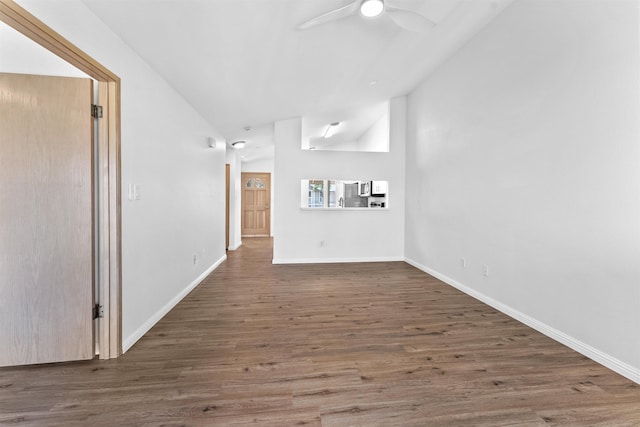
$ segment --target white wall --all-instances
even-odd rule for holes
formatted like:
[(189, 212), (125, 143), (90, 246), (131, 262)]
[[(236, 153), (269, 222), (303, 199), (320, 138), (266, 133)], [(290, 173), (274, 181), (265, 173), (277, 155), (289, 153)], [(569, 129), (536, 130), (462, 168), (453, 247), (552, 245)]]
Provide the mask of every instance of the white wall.
[[(412, 262), (640, 383), (640, 95), (639, 18), (638, 1), (536, 1), (522, 0), (514, 3), (408, 97), (406, 257)], [(488, 265), (490, 274), (484, 278), (481, 266)], [(466, 258), (467, 268), (461, 267), (461, 257)]]
[(389, 114), (387, 113), (378, 119), (357, 141), (357, 149), (363, 151), (381, 151), (383, 152), (388, 151), (389, 145)]
[(242, 172), (265, 172), (274, 173), (274, 158), (269, 158), (259, 159), (252, 161), (248, 161), (242, 162)]
[[(135, 53), (116, 36), (78, 0), (51, 2), (32, 0), (19, 0), (20, 4), (55, 30), (119, 76), (122, 80), (122, 256), (122, 312), (123, 346), (127, 349), (225, 257), (225, 210), (225, 146), (219, 143), (216, 149), (207, 148), (207, 137), (225, 139)], [(140, 185), (141, 200), (133, 202), (126, 200), (127, 187), (131, 182)]]
[(238, 151), (228, 146), (227, 147), (226, 161), (230, 166), (230, 194), (229, 245), (229, 250), (236, 250), (242, 245), (241, 234), (241, 160)]
[(0, 72), (10, 73), (33, 74), (56, 76), (88, 78), (86, 74), (76, 68), (46, 49), (4, 23), (0, 21)]
[[(301, 120), (297, 118), (275, 122), (275, 204), (276, 212), (274, 224), (274, 263), (371, 261), (402, 260), (404, 252), (404, 214), (405, 180), (403, 167), (405, 160), (406, 97), (391, 99), (390, 151), (386, 153), (368, 153), (301, 150)], [(300, 208), (300, 180), (309, 178), (347, 180), (352, 179), (373, 179), (389, 181), (389, 209), (335, 210), (304, 210)]]

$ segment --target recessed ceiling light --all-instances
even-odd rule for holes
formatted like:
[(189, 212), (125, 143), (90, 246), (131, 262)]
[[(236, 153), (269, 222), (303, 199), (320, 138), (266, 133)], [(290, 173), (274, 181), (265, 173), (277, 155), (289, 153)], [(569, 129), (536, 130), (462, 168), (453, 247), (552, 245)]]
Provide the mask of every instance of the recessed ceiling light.
[(384, 9), (384, 5), (383, 0), (363, 0), (360, 7), (360, 11), (363, 16), (368, 17), (375, 17), (381, 14)]

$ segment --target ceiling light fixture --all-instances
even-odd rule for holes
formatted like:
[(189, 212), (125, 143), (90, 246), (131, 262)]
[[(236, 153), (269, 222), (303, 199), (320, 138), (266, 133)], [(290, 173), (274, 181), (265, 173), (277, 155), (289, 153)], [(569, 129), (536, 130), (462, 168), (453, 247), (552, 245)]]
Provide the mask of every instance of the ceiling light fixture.
[(211, 137), (210, 136), (207, 140), (208, 142), (208, 146), (211, 148), (216, 148), (216, 142), (215, 138)]
[(363, 0), (360, 6), (360, 12), (363, 16), (371, 18), (380, 15), (384, 9), (384, 5), (383, 0)]
[(328, 138), (332, 137), (335, 133), (337, 129), (337, 128), (340, 124), (340, 122), (334, 122), (329, 125), (325, 131), (323, 138)]
[(232, 147), (236, 149), (241, 149), (246, 145), (246, 141), (240, 140), (242, 141), (237, 141), (233, 143), (232, 142)]

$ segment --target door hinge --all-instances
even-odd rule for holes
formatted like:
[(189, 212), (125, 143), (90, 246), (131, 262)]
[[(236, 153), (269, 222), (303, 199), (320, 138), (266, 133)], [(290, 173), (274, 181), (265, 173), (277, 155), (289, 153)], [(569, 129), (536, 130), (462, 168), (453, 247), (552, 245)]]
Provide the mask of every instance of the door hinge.
[(93, 308), (93, 319), (101, 318), (104, 317), (104, 307), (103, 305), (95, 304)]
[(102, 118), (103, 116), (103, 107), (99, 105), (93, 104), (91, 106), (91, 114), (93, 118)]

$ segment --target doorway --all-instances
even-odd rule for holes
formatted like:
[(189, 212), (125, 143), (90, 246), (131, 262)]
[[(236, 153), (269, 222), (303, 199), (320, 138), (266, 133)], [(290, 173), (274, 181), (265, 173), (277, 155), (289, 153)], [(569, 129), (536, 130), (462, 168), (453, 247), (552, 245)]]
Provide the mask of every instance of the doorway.
[(230, 244), (230, 164), (226, 164), (225, 167), (225, 250), (228, 251)]
[(0, 247), (0, 342), (9, 344), (0, 347), (0, 366), (7, 366), (92, 359), (95, 353), (92, 308), (94, 304), (93, 285), (94, 234), (93, 229), (93, 120), (87, 106), (93, 103), (93, 83), (91, 79), (83, 78), (0, 73)]
[[(121, 239), (120, 172), (120, 78), (114, 74), (16, 3), (8, 0), (0, 0), (0, 20), (94, 79), (98, 82), (98, 98), (102, 107), (103, 117), (98, 123), (98, 132), (100, 136), (96, 148), (98, 152), (97, 177), (100, 193), (98, 197), (97, 233), (98, 245), (96, 249), (98, 279), (101, 284), (99, 299), (101, 317), (97, 321), (97, 326), (100, 358), (106, 359), (118, 357), (122, 351), (121, 326)], [(34, 309), (38, 309), (39, 305), (34, 303)]]
[(241, 233), (242, 237), (257, 237), (270, 236), (270, 221), (271, 223), (270, 209), (271, 193), (270, 189), (271, 173), (241, 173), (242, 197), (241, 202), (242, 208)]

